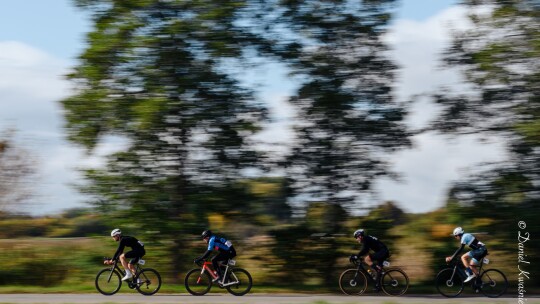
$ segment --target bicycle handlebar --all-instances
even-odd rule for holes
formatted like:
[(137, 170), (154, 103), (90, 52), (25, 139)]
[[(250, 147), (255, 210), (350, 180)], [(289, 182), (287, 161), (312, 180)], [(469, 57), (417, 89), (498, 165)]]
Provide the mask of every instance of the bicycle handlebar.
[(204, 260), (194, 260), (194, 263), (200, 267), (204, 266), (203, 265), (206, 261), (206, 259), (202, 259)]

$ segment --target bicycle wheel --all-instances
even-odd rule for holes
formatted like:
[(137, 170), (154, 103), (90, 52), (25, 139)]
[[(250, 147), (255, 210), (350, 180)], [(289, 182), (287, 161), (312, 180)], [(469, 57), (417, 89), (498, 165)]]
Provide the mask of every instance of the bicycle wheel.
[(490, 269), (485, 271), (484, 271), (480, 278), (481, 282), (481, 292), (486, 296), (491, 298), (495, 298), (500, 296), (504, 294), (508, 287), (508, 282), (506, 276), (500, 271), (496, 269)]
[(464, 287), (463, 279), (459, 275), (456, 270), (454, 274), (454, 268), (448, 268), (439, 272), (436, 278), (436, 282), (435, 282), (438, 292), (444, 296), (449, 297), (455, 297), (459, 295), (463, 291)]
[(356, 269), (348, 269), (342, 273), (339, 279), (339, 286), (343, 293), (350, 295), (359, 295), (363, 293), (367, 288), (367, 280), (366, 275)]
[(232, 285), (226, 286), (227, 291), (232, 294), (236, 296), (242, 296), (248, 293), (252, 287), (252, 278), (248, 271), (241, 268), (232, 269), (226, 281), (226, 285), (231, 283), (236, 282), (236, 283)]
[(386, 270), (381, 279), (381, 287), (384, 292), (388, 295), (393, 296), (399, 296), (404, 294), (408, 290), (409, 284), (409, 278), (403, 270), (396, 268)]
[(142, 294), (147, 296), (152, 295), (158, 292), (161, 286), (161, 278), (159, 273), (155, 270), (150, 268), (146, 268), (141, 270), (136, 278), (134, 278), (134, 282), (136, 282), (136, 288), (138, 292)]
[(197, 296), (201, 296), (206, 294), (210, 290), (212, 285), (212, 281), (210, 276), (207, 272), (201, 273), (201, 269), (192, 269), (186, 274), (185, 281), (185, 286), (187, 291), (191, 294)]
[(121, 275), (116, 270), (112, 270), (112, 272), (110, 268), (106, 268), (99, 271), (97, 275), (95, 281), (95, 286), (98, 291), (102, 294), (108, 296), (117, 293), (120, 288), (122, 283), (121, 279)]

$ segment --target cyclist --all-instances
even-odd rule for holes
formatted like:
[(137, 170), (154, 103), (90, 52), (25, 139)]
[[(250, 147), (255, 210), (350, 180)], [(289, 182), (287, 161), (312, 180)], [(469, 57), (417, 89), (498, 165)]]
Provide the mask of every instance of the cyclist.
[(467, 244), (472, 250), (462, 255), (461, 258), (462, 262), (466, 269), (466, 272), (468, 276), (463, 282), (468, 282), (474, 278), (478, 275), (477, 265), (478, 265), (480, 260), (484, 258), (488, 253), (486, 246), (472, 235), (469, 233), (465, 233), (461, 226), (454, 229), (454, 230), (452, 235), (460, 241), (461, 245), (451, 257), (446, 257), (446, 261), (447, 263), (454, 259), (464, 248)]
[[(111, 260), (107, 260), (103, 263), (109, 265), (113, 264), (116, 259), (120, 258), (121, 263), (126, 271), (126, 275), (121, 279), (124, 281), (132, 278), (136, 271), (135, 266), (134, 266), (145, 254), (144, 244), (134, 237), (122, 235), (121, 229), (115, 229), (111, 231), (111, 236), (116, 242), (120, 242), (118, 248)], [(125, 246), (130, 247), (132, 250), (126, 253), (123, 253)], [(127, 258), (131, 259), (128, 264)]]
[[(361, 256), (365, 255), (364, 262), (376, 271), (377, 275), (376, 280), (376, 284), (375, 289), (379, 291), (380, 287), (378, 284), (380, 274), (382, 270), (382, 264), (390, 255), (389, 251), (385, 244), (373, 236), (365, 235), (365, 231), (363, 229), (359, 229), (354, 232), (353, 236), (362, 246), (358, 254), (349, 256), (351, 261), (356, 260)], [(375, 253), (367, 254), (371, 250)], [(377, 263), (373, 262), (377, 260)]]
[(214, 270), (216, 270), (218, 277), (212, 281), (220, 281), (222, 276), (220, 267), (219, 266), (219, 262), (223, 261), (227, 261), (232, 258), (236, 256), (236, 252), (234, 247), (231, 242), (226, 239), (213, 234), (211, 230), (205, 230), (201, 235), (202, 238), (208, 245), (207, 251), (201, 256), (194, 260), (196, 264), (204, 260), (206, 260), (213, 250), (219, 251), (217, 255), (212, 258), (212, 263)]

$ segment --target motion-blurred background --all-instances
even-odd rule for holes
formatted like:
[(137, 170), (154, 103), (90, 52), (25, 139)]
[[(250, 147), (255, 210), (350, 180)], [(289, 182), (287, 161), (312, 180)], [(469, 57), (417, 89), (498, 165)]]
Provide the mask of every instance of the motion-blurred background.
[[(426, 9), (426, 1), (362, 0), (250, 0), (204, 1), (160, 0), (73, 0), (55, 8), (36, 1), (11, 1), (1, 14), (0, 61), (0, 291), (38, 290), (67, 291), (91, 290), (103, 256), (112, 256), (117, 244), (107, 235), (116, 227), (146, 243), (148, 265), (161, 271), (170, 291), (180, 291), (183, 276), (206, 247), (198, 236), (207, 227), (233, 241), (239, 254), (238, 264), (250, 271), (259, 290), (331, 291), (337, 289), (337, 277), (348, 266), (348, 256), (359, 251), (351, 232), (362, 227), (389, 245), (392, 264), (406, 270), (416, 291), (433, 292), (433, 277), (459, 245), (449, 234), (459, 225), (488, 245), (492, 267), (505, 271), (515, 292), (521, 267), (531, 274), (524, 282), (531, 293), (539, 282), (538, 253), (540, 181), (540, 4), (534, 0), (438, 1)], [(519, 244), (518, 232), (531, 234), (531, 240)], [(76, 46), (61, 47), (69, 37), (77, 41)], [(519, 253), (531, 264), (517, 264)], [(39, 37), (40, 27), (52, 29)], [(33, 33), (19, 41), (20, 33)]]

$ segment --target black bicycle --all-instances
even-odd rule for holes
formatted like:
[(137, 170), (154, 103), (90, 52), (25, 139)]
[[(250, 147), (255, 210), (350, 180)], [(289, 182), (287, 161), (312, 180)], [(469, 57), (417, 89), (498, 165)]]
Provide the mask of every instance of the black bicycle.
[[(471, 281), (471, 286), (476, 293), (481, 292), (487, 297), (494, 298), (498, 297), (504, 294), (508, 287), (508, 282), (506, 276), (500, 270), (494, 269), (482, 270), (484, 263), (489, 263), (489, 259), (483, 258), (480, 263), (478, 271), (479, 275)], [(464, 280), (468, 277), (464, 269), (456, 258), (449, 262), (450, 267), (442, 270), (437, 274), (435, 283), (438, 292), (447, 297), (456, 297), (462, 293), (465, 285)]]
[[(157, 271), (151, 268), (142, 268), (138, 265), (144, 265), (146, 261), (140, 259), (136, 267), (136, 272), (132, 279), (126, 281), (130, 289), (135, 289), (140, 293), (144, 295), (152, 295), (158, 292), (162, 283), (160, 275)], [(121, 278), (126, 274), (119, 266), (118, 260), (115, 260), (111, 267), (104, 268), (96, 275), (95, 284), (97, 290), (104, 295), (113, 295), (118, 292), (122, 284)], [(107, 257), (105, 260), (109, 260)]]
[(348, 269), (343, 272), (340, 277), (339, 282), (340, 289), (347, 295), (359, 295), (365, 292), (369, 281), (378, 286), (388, 295), (393, 296), (399, 296), (404, 294), (408, 290), (409, 284), (409, 279), (407, 275), (404, 271), (397, 267), (387, 268), (390, 264), (387, 262), (383, 263), (384, 267), (379, 276), (379, 280), (377, 282), (377, 273), (368, 266), (366, 264), (367, 271), (363, 263), (357, 259), (350, 260), (357, 268)]

